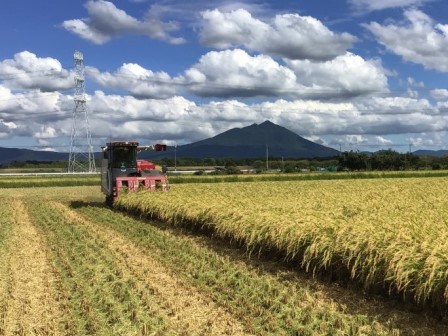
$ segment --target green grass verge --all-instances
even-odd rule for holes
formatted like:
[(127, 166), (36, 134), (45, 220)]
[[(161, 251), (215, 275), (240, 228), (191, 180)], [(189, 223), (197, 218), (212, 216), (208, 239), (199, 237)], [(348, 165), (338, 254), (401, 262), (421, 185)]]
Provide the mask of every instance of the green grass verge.
[(100, 176), (94, 175), (78, 176), (80, 175), (56, 175), (46, 176), (39, 175), (35, 176), (0, 176), (0, 188), (20, 188), (43, 187), (52, 187), (75, 186), (100, 186)]
[(448, 177), (448, 170), (425, 170), (423, 171), (412, 171), (356, 172), (345, 172), (291, 173), (263, 174), (253, 174), (247, 175), (243, 174), (237, 175), (178, 175), (170, 174), (169, 177), (170, 184), (199, 183), (217, 183), (240, 182), (280, 181), (299, 181), (322, 180), (358, 179), (372, 179), (395, 178), (429, 177)]
[[(284, 174), (280, 173), (274, 174), (226, 175), (203, 175), (199, 176), (193, 175), (179, 175), (169, 174), (169, 184), (205, 183), (253, 182), (268, 181), (299, 181), (322, 180), (359, 179), (403, 178), (422, 177), (448, 177), (448, 171), (443, 170), (441, 171), (409, 171), (387, 172), (342, 172), (298, 173)], [(0, 176), (0, 188), (17, 188), (40, 187), (88, 186), (101, 186), (101, 177), (97, 175), (33, 175), (31, 176)]]

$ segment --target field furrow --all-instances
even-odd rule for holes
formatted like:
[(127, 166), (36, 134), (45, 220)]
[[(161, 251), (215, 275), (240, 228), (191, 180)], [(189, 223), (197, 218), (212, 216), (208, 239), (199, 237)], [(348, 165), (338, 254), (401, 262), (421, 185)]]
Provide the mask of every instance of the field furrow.
[(8, 289), (4, 294), (5, 305), (3, 313), (3, 335), (62, 335), (67, 332), (63, 330), (67, 326), (65, 314), (65, 303), (57, 288), (58, 280), (47, 254), (47, 249), (45, 240), (39, 233), (29, 217), (22, 200), (14, 199), (11, 208), (13, 213), (12, 228), (8, 249), (4, 255), (7, 271), (3, 284)]
[[(227, 255), (232, 251), (226, 248), (215, 250), (213, 239), (206, 243), (197, 237), (192, 237), (182, 231), (159, 228), (156, 223), (137, 220), (105, 208), (80, 202), (76, 203), (74, 210), (96, 224), (120, 233), (128, 240), (133, 242), (165, 267), (208, 296), (243, 322), (248, 331), (258, 335), (386, 335), (397, 334), (413, 328), (408, 326), (403, 328), (403, 322), (391, 313), (378, 320), (376, 314), (381, 315), (383, 308), (376, 307), (376, 312), (367, 316), (360, 310), (351, 313), (341, 304), (332, 299), (325, 288), (311, 280), (305, 280), (281, 269), (272, 273), (264, 271), (264, 267), (254, 267), (242, 260), (234, 259)], [(419, 330), (428, 330), (426, 323), (422, 323)], [(266, 267), (271, 268), (272, 264), (266, 263)], [(358, 301), (363, 297), (357, 297)]]
[(35, 200), (29, 203), (30, 210), (40, 228), (47, 237), (55, 264), (61, 275), (62, 281), (62, 289), (70, 299), (69, 305), (70, 313), (75, 323), (76, 335), (136, 335), (163, 334), (165, 329), (166, 311), (159, 305), (152, 292), (143, 290), (138, 281), (127, 271), (122, 269), (104, 241), (93, 235), (83, 226), (69, 218), (63, 213), (57, 211), (46, 202)]
[(12, 206), (10, 200), (3, 200), (2, 204), (0, 207), (0, 274), (0, 335), (4, 335), (6, 332), (6, 314), (8, 303), (9, 289), (8, 291), (9, 271), (9, 250), (10, 242), (13, 230), (13, 217)]
[(240, 322), (223, 309), (215, 304), (211, 299), (201, 294), (194, 288), (188, 285), (152, 258), (144, 251), (115, 231), (97, 225), (90, 221), (86, 220), (68, 207), (60, 203), (52, 202), (51, 206), (75, 223), (87, 227), (89, 231), (104, 242), (113, 255), (119, 268), (129, 273), (141, 283), (140, 290), (149, 291), (157, 297), (161, 305), (168, 313), (167, 327), (172, 334), (193, 335), (245, 335), (244, 329)]

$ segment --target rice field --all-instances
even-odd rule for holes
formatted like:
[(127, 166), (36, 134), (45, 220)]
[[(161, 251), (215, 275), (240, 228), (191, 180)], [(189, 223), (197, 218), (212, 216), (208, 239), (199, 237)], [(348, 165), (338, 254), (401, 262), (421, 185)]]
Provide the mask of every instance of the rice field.
[[(425, 217), (428, 225), (418, 233), (413, 232), (420, 226), (417, 222), (406, 230), (395, 228), (383, 240), (395, 238), (410, 251), (403, 250), (403, 268), (416, 262), (408, 258), (419, 253), (410, 243), (413, 237), (427, 239), (420, 245), (433, 252), (433, 282), (441, 281), (443, 246), (435, 250), (433, 245), (443, 240), (443, 227), (446, 223), (446, 212), (436, 210), (445, 204), (437, 192), (447, 187), (441, 178), (421, 179), (313, 181), (191, 184), (173, 185), (169, 193), (129, 194), (122, 198), (118, 207), (127, 207), (125, 212), (106, 208), (98, 186), (42, 187), (6, 188), (0, 194), (0, 335), (445, 335), (448, 328), (445, 320), (432, 317), (432, 311), (362, 291), (358, 286), (320, 279), (312, 274), (346, 273), (335, 265), (346, 265), (348, 270), (367, 271), (364, 259), (371, 261), (384, 256), (367, 253), (357, 258), (354, 251), (371, 251), (387, 224), (386, 217), (395, 214), (393, 225)], [(395, 284), (378, 271), (371, 278), (355, 273), (353, 279), (362, 282), (363, 277), (397, 292)], [(418, 300), (440, 305), (443, 295), (433, 287), (431, 294)], [(399, 291), (417, 300), (417, 290)], [(363, 232), (369, 234), (356, 247), (353, 243)], [(439, 233), (427, 237), (430, 223)], [(370, 219), (378, 220), (377, 229), (370, 227)], [(398, 246), (388, 248), (388, 254), (398, 250)], [(285, 265), (278, 258), (294, 261)], [(376, 268), (385, 266), (377, 259)], [(401, 202), (395, 198), (404, 191)], [(139, 212), (139, 216), (130, 216), (129, 212)], [(413, 207), (409, 200), (417, 201)]]
[(195, 185), (174, 185), (170, 194), (158, 195), (144, 193), (127, 195), (119, 200), (117, 207), (168, 222), (174, 225), (193, 226), (212, 231), (214, 235), (237, 242), (245, 246), (251, 253), (280, 254), (287, 260), (297, 260), (304, 269), (313, 273), (332, 272), (359, 282), (366, 288), (379, 287), (421, 304), (428, 304), (444, 309), (448, 300), (448, 200), (444, 195), (448, 187), (448, 180), (441, 178), (411, 178), (404, 179), (316, 181), (300, 182), (271, 182)]

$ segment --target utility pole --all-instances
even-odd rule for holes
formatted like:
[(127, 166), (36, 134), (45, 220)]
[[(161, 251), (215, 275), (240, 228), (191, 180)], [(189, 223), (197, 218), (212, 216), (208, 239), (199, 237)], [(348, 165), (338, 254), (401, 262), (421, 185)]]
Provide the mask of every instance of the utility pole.
[(269, 165), (268, 152), (268, 146), (266, 143), (266, 171), (270, 170), (269, 169)]
[[(413, 144), (409, 143), (409, 153), (408, 151), (409, 155), (408, 155), (409, 157), (409, 167), (410, 165), (412, 149), (412, 145)], [(408, 162), (406, 162), (406, 166), (407, 164)]]
[(175, 171), (177, 171), (177, 143), (175, 144), (174, 153), (174, 159)]

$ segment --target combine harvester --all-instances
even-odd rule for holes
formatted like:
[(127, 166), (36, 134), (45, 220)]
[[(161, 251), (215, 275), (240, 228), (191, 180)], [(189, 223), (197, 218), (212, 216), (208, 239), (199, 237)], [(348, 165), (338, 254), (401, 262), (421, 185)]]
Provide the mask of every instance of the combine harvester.
[(111, 207), (122, 192), (132, 192), (140, 190), (157, 191), (168, 191), (169, 187), (166, 171), (157, 170), (153, 163), (143, 160), (137, 160), (137, 155), (140, 151), (145, 150), (166, 151), (166, 145), (159, 144), (148, 146), (139, 146), (138, 142), (131, 141), (107, 142), (106, 147), (102, 147), (101, 184), (101, 190), (106, 196), (105, 203)]

